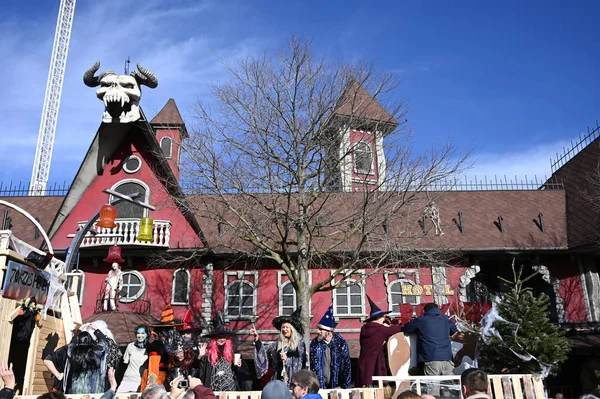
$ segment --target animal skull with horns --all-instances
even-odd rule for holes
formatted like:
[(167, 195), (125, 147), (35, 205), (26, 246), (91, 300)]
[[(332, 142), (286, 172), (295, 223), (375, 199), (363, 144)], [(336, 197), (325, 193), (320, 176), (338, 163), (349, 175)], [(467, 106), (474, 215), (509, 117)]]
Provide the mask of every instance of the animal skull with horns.
[(130, 75), (118, 75), (112, 71), (107, 71), (95, 76), (100, 66), (100, 60), (85, 72), (83, 79), (85, 84), (90, 87), (101, 86), (96, 92), (98, 98), (104, 102), (105, 108), (103, 116), (103, 122), (108, 123), (114, 122), (125, 123), (134, 122), (140, 118), (139, 104), (141, 97), (141, 86), (145, 85), (150, 88), (156, 88), (158, 85), (158, 80), (152, 72), (144, 68), (138, 63), (137, 70), (133, 70)]

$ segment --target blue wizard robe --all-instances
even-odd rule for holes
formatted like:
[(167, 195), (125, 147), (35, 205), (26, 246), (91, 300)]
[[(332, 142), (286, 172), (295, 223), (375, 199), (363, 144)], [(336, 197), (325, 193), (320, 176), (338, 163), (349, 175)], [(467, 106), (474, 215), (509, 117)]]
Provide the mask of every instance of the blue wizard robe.
[(311, 370), (317, 375), (321, 389), (327, 389), (339, 387), (345, 389), (350, 388), (351, 382), (351, 362), (348, 345), (345, 339), (335, 332), (329, 345), (330, 347), (331, 362), (330, 381), (329, 386), (326, 386), (323, 374), (324, 364), (324, 357), (327, 344), (323, 341), (319, 341), (317, 337), (310, 342), (310, 362)]

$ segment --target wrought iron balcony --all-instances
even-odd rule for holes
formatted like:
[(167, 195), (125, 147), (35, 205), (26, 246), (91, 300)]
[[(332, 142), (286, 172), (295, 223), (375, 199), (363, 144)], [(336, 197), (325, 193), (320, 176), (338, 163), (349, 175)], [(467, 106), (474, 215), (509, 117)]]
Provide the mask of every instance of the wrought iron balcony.
[[(98, 233), (96, 235), (89, 233), (84, 237), (81, 247), (88, 247), (118, 245), (123, 246), (129, 245), (134, 246), (169, 247), (171, 222), (170, 221), (154, 220), (153, 225), (153, 242), (142, 242), (137, 240), (140, 226), (140, 219), (132, 218), (123, 218), (114, 220), (117, 226), (112, 229), (97, 227), (96, 223), (92, 229)], [(78, 222), (78, 228), (82, 229), (87, 222)]]

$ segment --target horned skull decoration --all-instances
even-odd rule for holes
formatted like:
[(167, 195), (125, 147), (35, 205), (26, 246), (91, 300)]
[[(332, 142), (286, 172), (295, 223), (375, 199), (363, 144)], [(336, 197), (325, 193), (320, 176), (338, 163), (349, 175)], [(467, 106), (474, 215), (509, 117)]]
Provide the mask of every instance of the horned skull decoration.
[(84, 73), (83, 79), (85, 84), (90, 87), (101, 86), (96, 92), (98, 98), (104, 102), (105, 108), (103, 116), (103, 122), (108, 123), (114, 122), (123, 123), (128, 123), (136, 121), (140, 118), (139, 104), (141, 97), (141, 86), (145, 85), (150, 88), (156, 88), (158, 84), (158, 80), (152, 72), (144, 68), (138, 63), (137, 70), (133, 70), (130, 75), (118, 75), (112, 71), (107, 71), (95, 76), (100, 66), (100, 60)]

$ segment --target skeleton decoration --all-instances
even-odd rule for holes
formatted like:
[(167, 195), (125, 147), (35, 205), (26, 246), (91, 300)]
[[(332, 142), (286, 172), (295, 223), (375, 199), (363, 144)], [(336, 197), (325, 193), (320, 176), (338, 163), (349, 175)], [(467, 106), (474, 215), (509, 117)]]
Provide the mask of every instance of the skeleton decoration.
[(430, 218), (434, 226), (435, 230), (435, 234), (440, 236), (444, 234), (441, 227), (440, 222), (440, 218), (439, 209), (436, 203), (432, 199), (426, 206), (424, 210), (424, 216)]
[(103, 310), (107, 312), (109, 303), (110, 303), (110, 310), (115, 312), (116, 308), (116, 303), (115, 301), (118, 296), (118, 292), (121, 290), (123, 283), (123, 274), (120, 268), (118, 263), (114, 262), (112, 265), (112, 270), (108, 274), (105, 280), (106, 285), (104, 291), (104, 295)]
[(130, 75), (118, 75), (112, 71), (107, 71), (95, 76), (100, 66), (100, 60), (84, 73), (83, 79), (85, 84), (90, 87), (95, 87), (100, 86), (96, 93), (98, 98), (104, 102), (105, 108), (103, 116), (103, 122), (108, 123), (116, 122), (119, 123), (132, 123), (140, 118), (139, 104), (141, 96), (141, 86), (145, 85), (150, 88), (156, 88), (158, 84), (156, 76), (150, 71), (137, 64), (137, 70), (133, 70)]

